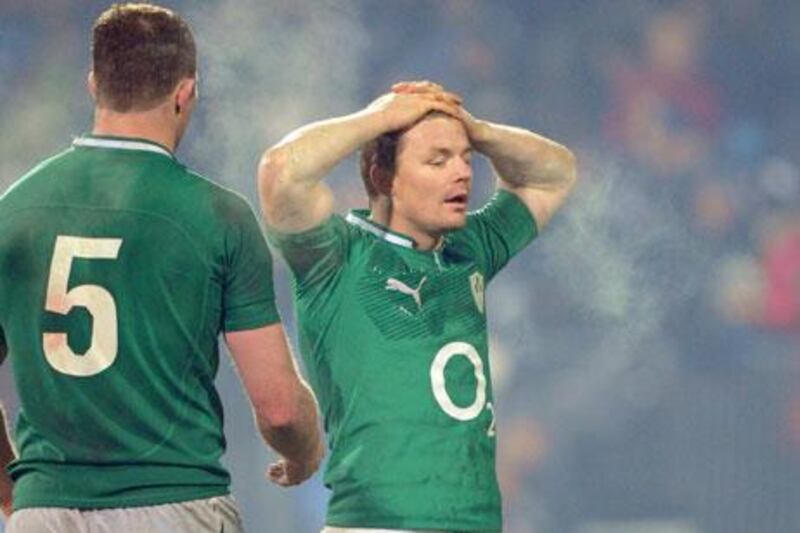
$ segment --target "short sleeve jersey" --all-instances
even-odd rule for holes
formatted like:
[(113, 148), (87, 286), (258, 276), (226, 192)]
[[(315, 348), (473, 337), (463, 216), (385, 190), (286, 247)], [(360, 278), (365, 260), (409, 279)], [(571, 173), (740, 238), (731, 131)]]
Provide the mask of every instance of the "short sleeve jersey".
[(256, 328), (278, 321), (271, 278), (272, 261), (260, 225), (245, 199), (188, 170), (163, 147), (144, 140), (88, 136), (76, 140), (71, 148), (34, 168), (0, 198), (0, 324), (12, 364), (21, 404), (16, 434), (19, 459), (11, 464), (15, 508), (47, 506), (86, 508), (124, 507), (182, 501), (229, 493), (229, 475), (219, 462), (225, 446), (222, 430), (222, 406), (213, 383), (218, 366), (218, 333)]
[(323, 411), (331, 452), (324, 482), (332, 491), (327, 518), (328, 525), (371, 528), (468, 530), (496, 531), (501, 529), (501, 505), (495, 470), (495, 434), (493, 397), (489, 367), (484, 288), (509, 259), (535, 237), (538, 229), (529, 211), (515, 195), (501, 189), (483, 209), (469, 215), (465, 228), (447, 234), (438, 251), (418, 251), (412, 239), (371, 222), (367, 212), (353, 211), (345, 218), (335, 215), (319, 227), (297, 234), (278, 234), (268, 229), (269, 238), (283, 255), (292, 272), (301, 351)]

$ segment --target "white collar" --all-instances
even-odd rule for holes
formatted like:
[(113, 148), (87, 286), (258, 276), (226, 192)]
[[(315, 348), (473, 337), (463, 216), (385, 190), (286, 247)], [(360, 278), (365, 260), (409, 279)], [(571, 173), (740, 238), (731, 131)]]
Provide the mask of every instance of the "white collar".
[(391, 230), (379, 225), (355, 212), (351, 210), (346, 217), (346, 221), (365, 230), (382, 239), (393, 244), (413, 249), (416, 247), (413, 239), (391, 232)]
[(152, 142), (141, 140), (132, 140), (117, 138), (111, 138), (88, 136), (78, 138), (73, 141), (73, 145), (81, 147), (103, 148), (147, 151), (160, 154), (172, 158), (174, 156), (165, 148)]

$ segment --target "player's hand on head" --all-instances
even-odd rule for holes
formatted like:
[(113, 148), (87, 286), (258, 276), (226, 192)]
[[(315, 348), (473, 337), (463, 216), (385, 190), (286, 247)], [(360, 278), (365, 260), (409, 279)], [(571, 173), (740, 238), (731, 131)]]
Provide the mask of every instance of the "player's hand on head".
[(460, 109), (460, 113), (457, 118), (462, 122), (466, 131), (467, 135), (472, 143), (474, 148), (478, 149), (486, 134), (486, 122), (477, 119), (468, 111), (462, 106)]
[(411, 125), (428, 113), (434, 111), (439, 111), (455, 117), (459, 117), (461, 100), (457, 95), (443, 91), (430, 90), (420, 91), (392, 91), (379, 97), (370, 104), (367, 109), (381, 114), (385, 125), (385, 131), (391, 131), (404, 128)]
[(404, 81), (398, 82), (392, 85), (392, 92), (401, 93), (415, 93), (419, 94), (424, 93), (439, 93), (448, 95), (461, 103), (462, 101), (461, 97), (457, 94), (451, 91), (446, 90), (442, 85), (428, 80), (421, 80), (419, 81)]
[(445, 89), (442, 85), (426, 80), (420, 81), (402, 81), (394, 84), (391, 89), (393, 93), (404, 94), (425, 94), (430, 95), (435, 98), (453, 102), (459, 105), (463, 105), (463, 98), (458, 94), (452, 91)]
[(403, 81), (396, 83), (392, 86), (392, 92), (399, 94), (408, 94), (429, 95), (434, 98), (441, 99), (457, 104), (457, 114), (449, 113), (462, 121), (471, 140), (475, 141), (479, 139), (482, 133), (482, 123), (466, 110), (463, 104), (463, 99), (456, 93), (446, 90), (442, 85), (426, 80), (419, 81)]
[(445, 90), (443, 86), (437, 83), (426, 80), (417, 80), (413, 81), (401, 81), (393, 84), (391, 88), (393, 92), (430, 92), (435, 91), (442, 92)]

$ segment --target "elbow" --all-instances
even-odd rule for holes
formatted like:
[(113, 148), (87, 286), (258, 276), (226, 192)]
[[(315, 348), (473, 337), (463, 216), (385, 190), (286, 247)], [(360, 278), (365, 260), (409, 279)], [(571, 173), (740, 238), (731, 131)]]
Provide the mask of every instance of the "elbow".
[(255, 406), (255, 411), (257, 422), (260, 427), (271, 431), (289, 428), (296, 426), (300, 416), (300, 412), (296, 405), (292, 405), (287, 402), (282, 404)]
[(559, 171), (559, 175), (564, 184), (566, 189), (569, 190), (573, 188), (577, 180), (577, 159), (574, 153), (566, 147), (562, 147), (562, 151), (560, 159)]
[(269, 204), (273, 203), (277, 194), (281, 188), (281, 184), (287, 181), (289, 157), (287, 146), (277, 146), (271, 148), (264, 152), (259, 163), (257, 175), (257, 182), (259, 194), (262, 203)]
[(267, 223), (274, 226), (279, 224), (285, 210), (286, 199), (291, 183), (289, 164), (290, 156), (287, 146), (276, 146), (268, 150), (263, 154), (259, 164), (257, 176), (257, 186), (259, 199), (263, 215)]
[(276, 431), (294, 428), (301, 424), (303, 419), (307, 417), (301, 397), (301, 390), (296, 390), (287, 394), (277, 395), (275, 394), (268, 398), (261, 399), (254, 402), (254, 408), (257, 422), (260, 427), (269, 431)]
[(271, 433), (290, 430), (297, 427), (300, 423), (301, 418), (298, 410), (290, 408), (283, 408), (279, 409), (272, 409), (268, 411), (260, 410), (256, 410), (257, 423), (260, 428)]

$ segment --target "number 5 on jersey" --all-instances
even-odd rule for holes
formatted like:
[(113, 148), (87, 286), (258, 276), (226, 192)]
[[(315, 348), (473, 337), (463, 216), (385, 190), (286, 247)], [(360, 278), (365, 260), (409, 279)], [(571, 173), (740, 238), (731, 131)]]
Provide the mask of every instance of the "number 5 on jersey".
[(46, 311), (66, 315), (74, 306), (83, 307), (92, 315), (93, 323), (90, 347), (83, 355), (76, 355), (69, 346), (66, 333), (47, 332), (43, 334), (43, 350), (48, 363), (59, 372), (74, 376), (85, 377), (94, 375), (108, 368), (116, 359), (118, 348), (118, 331), (116, 306), (113, 296), (103, 287), (90, 284), (79, 285), (68, 290), (68, 283), (74, 258), (89, 259), (116, 259), (122, 242), (120, 238), (88, 238), (59, 235), (56, 239), (50, 269), (45, 307)]

